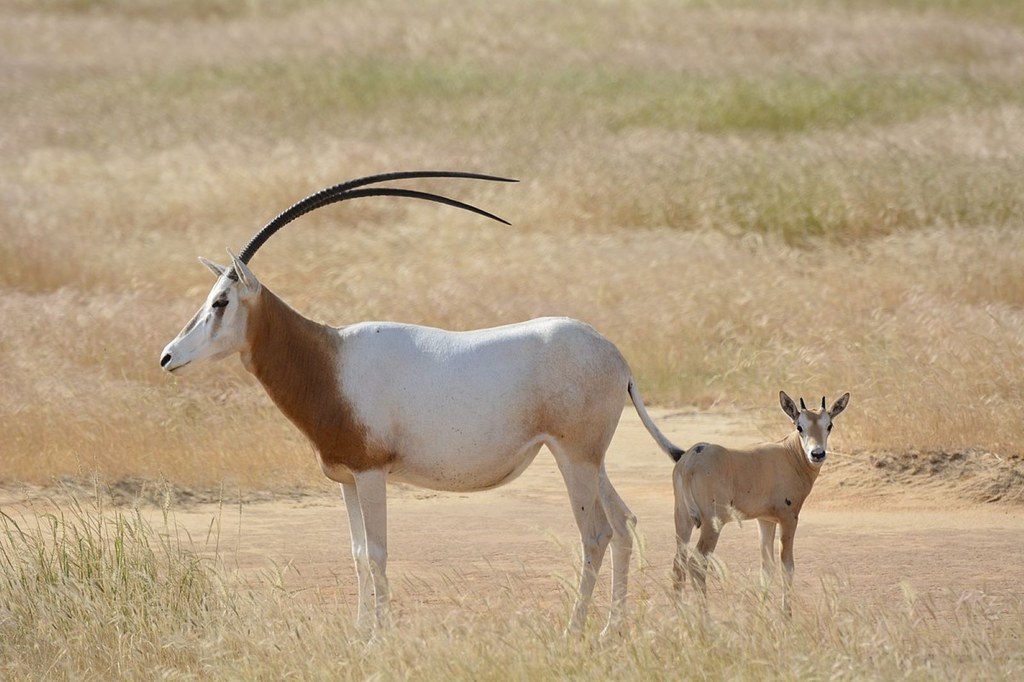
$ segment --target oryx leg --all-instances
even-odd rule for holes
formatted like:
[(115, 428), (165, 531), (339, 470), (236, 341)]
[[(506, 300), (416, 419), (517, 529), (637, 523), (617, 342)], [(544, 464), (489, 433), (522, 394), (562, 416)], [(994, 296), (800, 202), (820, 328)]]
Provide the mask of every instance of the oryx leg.
[[(387, 546), (386, 472), (382, 470), (368, 470), (353, 474), (356, 504), (349, 503), (348, 490), (346, 486), (346, 504), (349, 509), (351, 525), (356, 523), (351, 520), (353, 506), (357, 506), (363, 532), (362, 542), (356, 562), (360, 586), (360, 623), (365, 624), (371, 612), (375, 615), (374, 625), (389, 625), (389, 594), (386, 574)], [(356, 532), (353, 530), (353, 552), (356, 552)]]
[(613, 529), (598, 498), (599, 476), (598, 466), (591, 462), (575, 462), (555, 444), (552, 450), (566, 485), (571, 506), (580, 533), (582, 546), (582, 565), (578, 592), (569, 626), (569, 632), (580, 632), (584, 627), (597, 576), (607, 547), (613, 535)]
[(795, 568), (793, 548), (797, 523), (796, 518), (788, 521), (781, 521), (781, 559), (783, 567), (783, 611), (788, 617), (792, 612), (792, 601), (793, 577)]
[(599, 499), (612, 529), (612, 600), (609, 621), (603, 633), (607, 634), (619, 628), (623, 622), (625, 617), (628, 586), (628, 577), (633, 544), (633, 535), (636, 524), (636, 518), (615, 490), (607, 476), (603, 463), (599, 473)]
[(761, 582), (763, 593), (766, 598), (773, 581), (776, 567), (775, 559), (773, 551), (776, 534), (777, 522), (770, 519), (758, 519), (761, 551)]
[(355, 483), (341, 483), (340, 485), (347, 512), (350, 530), (351, 542), (351, 550), (356, 573), (358, 590), (358, 609), (356, 622), (359, 629), (367, 629), (371, 624), (370, 616), (374, 611), (373, 584), (368, 559), (365, 528), (359, 502), (359, 496)]

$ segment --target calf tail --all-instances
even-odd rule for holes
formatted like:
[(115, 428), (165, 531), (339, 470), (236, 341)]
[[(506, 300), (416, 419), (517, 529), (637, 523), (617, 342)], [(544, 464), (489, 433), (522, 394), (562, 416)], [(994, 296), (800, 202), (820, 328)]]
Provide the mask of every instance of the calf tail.
[(649, 415), (636, 387), (634, 380), (631, 377), (628, 384), (628, 393), (643, 424), (662, 450), (665, 451), (674, 462), (678, 462), (683, 455), (685, 451), (674, 445), (660, 430)]

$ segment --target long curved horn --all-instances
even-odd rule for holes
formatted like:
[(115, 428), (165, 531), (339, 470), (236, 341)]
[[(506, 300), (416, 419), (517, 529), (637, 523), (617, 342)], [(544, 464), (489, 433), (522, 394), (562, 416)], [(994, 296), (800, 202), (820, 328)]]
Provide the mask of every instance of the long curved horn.
[(261, 246), (275, 233), (289, 223), (309, 212), (330, 204), (350, 199), (371, 196), (398, 196), (433, 201), (470, 211), (503, 223), (510, 224), (498, 216), (468, 204), (439, 195), (407, 189), (386, 187), (365, 189), (357, 189), (368, 185), (388, 181), (419, 178), (438, 178), (445, 177), (484, 180), (502, 182), (517, 182), (517, 180), (503, 177), (456, 171), (404, 171), (362, 177), (323, 189), (301, 200), (277, 216), (254, 235), (237, 256), (243, 263), (247, 263)]

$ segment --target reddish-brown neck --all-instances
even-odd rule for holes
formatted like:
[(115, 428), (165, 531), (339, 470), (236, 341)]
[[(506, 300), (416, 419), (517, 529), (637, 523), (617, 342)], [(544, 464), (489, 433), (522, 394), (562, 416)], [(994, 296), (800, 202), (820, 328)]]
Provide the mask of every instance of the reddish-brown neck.
[(250, 304), (247, 331), (248, 351), (242, 354), (245, 365), (261, 383), (277, 406), (312, 442), (320, 454), (322, 464), (341, 465), (357, 471), (378, 466), (380, 457), (368, 451), (365, 429), (356, 421), (349, 401), (342, 390), (340, 376), (343, 340), (334, 329), (305, 318), (263, 286), (255, 301)]

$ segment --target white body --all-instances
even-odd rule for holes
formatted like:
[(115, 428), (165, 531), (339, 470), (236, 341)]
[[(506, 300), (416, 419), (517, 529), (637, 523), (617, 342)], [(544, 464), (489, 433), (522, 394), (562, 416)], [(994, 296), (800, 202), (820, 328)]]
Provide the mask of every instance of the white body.
[(498, 328), (461, 332), (386, 322), (365, 322), (337, 329), (317, 324), (298, 314), (258, 282), (247, 266), (236, 259), (231, 270), (203, 261), (220, 276), (203, 307), (164, 352), (160, 365), (171, 372), (198, 361), (239, 352), (246, 367), (260, 380), (275, 403), (314, 443), (325, 475), (341, 484), (349, 519), (360, 591), (360, 623), (375, 615), (376, 624), (387, 618), (386, 484), (389, 479), (440, 490), (471, 491), (493, 488), (516, 478), (531, 462), (543, 444), (551, 450), (563, 476), (582, 539), (584, 564), (571, 629), (582, 629), (600, 565), (609, 543), (613, 551), (612, 611), (608, 627), (617, 627), (624, 612), (634, 517), (607, 479), (603, 459), (620, 417), (627, 390), (643, 419), (649, 421), (625, 361), (613, 344), (584, 323), (564, 318), (545, 318)]
[[(416, 454), (398, 459), (389, 469), (389, 479), (440, 490), (471, 491), (489, 489), (516, 478), (530, 463), (543, 443), (558, 444), (560, 432), (577, 426), (571, 422), (585, 414), (619, 415), (623, 405), (623, 392), (630, 379), (628, 367), (613, 345), (585, 324), (565, 318), (544, 318), (507, 326), (466, 332), (453, 332), (421, 326), (375, 322), (361, 323), (339, 329), (345, 350), (338, 372), (341, 387), (350, 398), (354, 414), (381, 447), (395, 452)], [(593, 447), (599, 449), (608, 434), (608, 424), (596, 425)]]

